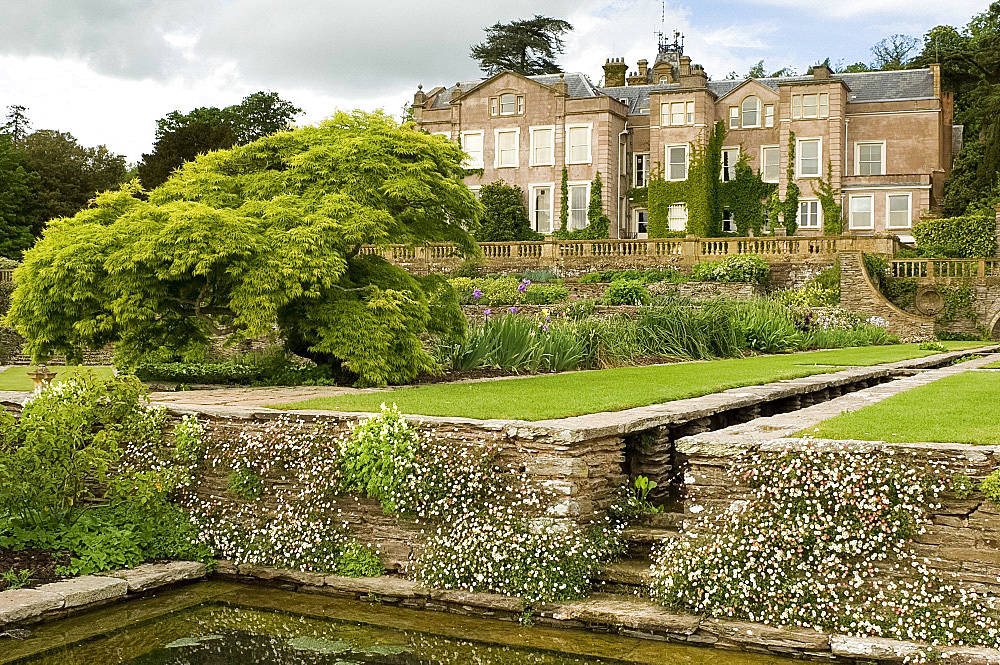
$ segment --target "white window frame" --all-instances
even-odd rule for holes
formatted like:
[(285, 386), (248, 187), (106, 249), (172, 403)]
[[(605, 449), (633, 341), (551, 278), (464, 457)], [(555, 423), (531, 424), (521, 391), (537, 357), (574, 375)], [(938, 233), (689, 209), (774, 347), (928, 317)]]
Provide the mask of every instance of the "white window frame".
[[(689, 220), (689, 211), (686, 203), (682, 202), (672, 203), (668, 208), (668, 230), (675, 231), (686, 232)], [(683, 217), (684, 223), (683, 228), (678, 229), (671, 223), (674, 220), (673, 211), (678, 209), (683, 209), (684, 214)]]
[[(741, 149), (739, 146), (726, 146), (721, 149), (720, 178), (721, 182), (728, 182), (734, 179), (735, 173), (735, 166), (739, 160)], [(735, 158), (727, 164), (727, 156), (735, 153)], [(728, 178), (726, 177), (728, 169)]]
[[(635, 230), (637, 238), (648, 238), (648, 209), (644, 208), (638, 208), (633, 210), (633, 227)], [(647, 227), (646, 231), (641, 231), (639, 225), (639, 219), (640, 213), (645, 213)]]
[(738, 230), (731, 210), (728, 206), (723, 208), (721, 224), (721, 230), (725, 233), (736, 233)]
[[(647, 187), (649, 182), (650, 162), (650, 156), (647, 151), (642, 153), (633, 153), (633, 175), (632, 182), (634, 187)], [(644, 164), (642, 171), (643, 176), (642, 181), (638, 178), (640, 171), (638, 166), (640, 159)]]
[[(587, 214), (589, 207), (591, 181), (572, 181), (567, 183), (567, 203), (568, 207), (567, 212), (567, 225), (568, 231), (587, 227)], [(574, 225), (572, 217), (573, 210), (572, 205), (572, 191), (574, 187), (586, 187), (586, 193), (584, 199), (585, 203), (583, 209), (583, 216), (582, 225), (578, 226)]]
[[(689, 173), (690, 151), (690, 146), (686, 143), (680, 144), (669, 144), (665, 146), (665, 161), (666, 167), (665, 180), (669, 181), (678, 182), (687, 180)], [(685, 150), (684, 171), (684, 178), (675, 178), (671, 177), (671, 171), (670, 150), (673, 148), (681, 148), (682, 146)]]
[[(792, 102), (791, 106), (793, 119), (810, 119), (825, 118), (829, 117), (829, 93), (817, 93), (804, 93), (792, 95)], [(813, 115), (806, 115), (803, 111), (803, 97), (817, 95), (816, 108), (816, 113)]]
[(773, 128), (775, 121), (775, 104), (764, 104), (763, 109), (763, 126), (766, 128)]
[[(565, 150), (566, 164), (591, 164), (593, 151), (593, 123), (576, 123), (565, 125)], [(571, 135), (571, 129), (586, 128), (587, 144), (587, 156), (586, 160), (580, 161), (571, 159), (572, 152)]]
[(729, 112), (728, 129), (738, 129), (740, 126), (740, 106), (729, 106)]
[[(549, 125), (545, 126), (533, 126), (529, 127), (529, 166), (555, 166), (555, 147), (556, 143), (555, 138), (556, 129), (555, 125)], [(536, 161), (536, 133), (546, 131), (550, 132), (551, 140), (550, 146), (551, 153), (551, 157), (550, 161)]]
[[(796, 179), (815, 178), (821, 178), (823, 174), (823, 142), (822, 137), (806, 137), (800, 138), (796, 137)], [(818, 142), (817, 173), (813, 174), (804, 174), (802, 170), (802, 154), (801, 145), (806, 142)]]
[[(779, 145), (762, 145), (760, 151), (760, 174), (763, 181), (771, 183), (777, 183), (780, 181), (781, 169), (781, 153)], [(768, 150), (776, 150), (778, 155), (777, 166), (777, 171), (775, 179), (771, 180), (766, 179), (766, 155)]]
[[(886, 230), (903, 229), (907, 229), (912, 228), (912, 193), (908, 192), (900, 193), (887, 193), (886, 198)], [(907, 199), (906, 218), (906, 224), (902, 226), (891, 224), (891, 208), (890, 199), (893, 197), (903, 197), (904, 195)]]
[[(874, 206), (874, 194), (853, 194), (848, 196), (849, 226), (850, 230), (873, 230), (875, 213)], [(855, 212), (853, 202), (857, 199), (868, 199), (870, 202), (870, 208), (869, 213), (870, 223), (866, 226), (860, 226), (855, 223)]]
[[(758, 128), (762, 126), (763, 105), (761, 99), (755, 95), (750, 95), (743, 99), (740, 105), (741, 127), (744, 128)], [(746, 119), (746, 104), (752, 100), (756, 102), (755, 111), (756, 120), (754, 124), (747, 124)]]
[[(817, 230), (822, 229), (823, 223), (823, 214), (822, 203), (817, 199), (800, 199), (797, 214), (797, 223), (800, 228), (807, 229), (813, 229)], [(811, 206), (815, 203), (815, 208), (816, 224), (805, 224), (802, 212), (803, 205), (807, 205)]]
[[(496, 115), (503, 116), (522, 115), (524, 111), (524, 96), (516, 94), (515, 92), (505, 92), (497, 95), (497, 111)], [(514, 111), (504, 112), (503, 107), (503, 97), (510, 96), (514, 97)]]
[(695, 113), (694, 108), (694, 101), (686, 101), (685, 104), (685, 125), (694, 125), (694, 117)]
[(467, 188), (473, 193), (474, 197), (478, 200), (480, 199), (481, 191), (481, 185), (472, 185)]
[[(861, 176), (886, 175), (886, 141), (877, 141), (879, 140), (869, 141), (855, 141), (854, 160), (854, 175)], [(876, 174), (862, 174), (860, 165), (861, 163), (861, 147), (865, 145), (880, 145), (880, 173)]]
[(466, 149), (466, 137), (476, 135), (480, 137), (479, 161), (473, 161), (470, 155), (470, 160), (466, 163), (465, 168), (484, 168), (485, 131), (481, 130), (475, 131), (463, 131), (460, 135), (460, 143), (464, 152)]
[[(519, 168), (520, 127), (513, 128), (500, 128), (494, 129), (494, 168), (498, 169), (503, 168)], [(501, 154), (499, 142), (499, 136), (505, 133), (515, 133), (514, 164), (502, 165), (500, 161)]]
[[(537, 232), (551, 235), (554, 229), (555, 223), (554, 211), (555, 191), (555, 182), (537, 183), (529, 184), (528, 189), (529, 215), (532, 227)], [(549, 210), (549, 227), (548, 231), (543, 231), (538, 228), (537, 211), (535, 207), (535, 189), (548, 188), (550, 193)]]

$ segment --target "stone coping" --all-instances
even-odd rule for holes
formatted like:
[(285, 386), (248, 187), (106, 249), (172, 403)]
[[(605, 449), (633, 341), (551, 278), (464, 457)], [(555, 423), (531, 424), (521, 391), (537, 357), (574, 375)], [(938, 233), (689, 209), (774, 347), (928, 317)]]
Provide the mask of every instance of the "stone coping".
[(205, 578), (207, 574), (207, 566), (201, 562), (176, 561), (167, 563), (145, 564), (133, 569), (114, 571), (101, 575), (90, 575), (71, 578), (29, 589), (8, 590), (0, 593), (0, 629), (62, 617), (68, 614), (94, 608), (133, 595), (181, 582)]
[[(994, 344), (985, 344), (981, 347), (930, 355), (924, 357), (865, 367), (849, 367), (840, 371), (727, 390), (702, 396), (616, 411), (583, 415), (551, 420), (531, 421), (495, 419), (483, 420), (470, 418), (417, 415), (405, 415), (410, 422), (435, 426), (471, 426), (525, 439), (545, 437), (561, 441), (576, 442), (611, 436), (620, 436), (668, 425), (676, 425), (707, 417), (719, 412), (756, 405), (770, 401), (814, 392), (826, 388), (895, 375), (902, 371), (923, 369), (971, 354), (998, 347)], [(209, 417), (265, 421), (286, 418), (308, 422), (330, 420), (360, 421), (376, 414), (368, 412), (347, 412), (328, 410), (284, 410), (228, 406), (163, 404), (173, 415), (201, 415)], [(0, 402), (5, 398), (0, 392)]]
[[(881, 663), (900, 663), (904, 658), (935, 650), (942, 656), (937, 662), (970, 665), (1000, 665), (1000, 650), (971, 647), (932, 647), (926, 644), (878, 638), (867, 638), (830, 634), (806, 628), (785, 628), (734, 620), (716, 619), (672, 612), (651, 601), (607, 594), (596, 594), (579, 600), (549, 603), (530, 608), (533, 622), (537, 625), (615, 633), (636, 638), (821, 661), (853, 663), (859, 660)], [(236, 564), (222, 561), (217, 572), (220, 576), (243, 581), (262, 581), (309, 593), (329, 595), (410, 608), (517, 621), (530, 609), (520, 599), (496, 594), (427, 588), (401, 577), (353, 578), (331, 575)]]

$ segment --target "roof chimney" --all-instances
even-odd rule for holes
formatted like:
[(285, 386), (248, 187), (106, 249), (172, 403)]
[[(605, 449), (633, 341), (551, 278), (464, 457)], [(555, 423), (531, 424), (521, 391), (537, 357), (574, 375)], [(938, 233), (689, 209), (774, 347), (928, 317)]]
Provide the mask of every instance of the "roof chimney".
[(829, 66), (825, 62), (813, 66), (812, 73), (813, 78), (819, 80), (828, 80), (831, 78), (832, 72)]
[(648, 69), (647, 71), (648, 61), (645, 59), (641, 59), (637, 61), (638, 71), (638, 76), (645, 78), (648, 76)]
[(679, 59), (680, 69), (679, 73), (682, 78), (691, 74), (691, 58), (686, 55), (681, 55)]
[(553, 86), (558, 94), (562, 96), (568, 96), (568, 85), (565, 80), (565, 74), (560, 72), (559, 77), (559, 81)]
[(605, 87), (617, 87), (626, 85), (626, 80), (627, 66), (624, 62), (624, 58), (613, 58), (607, 60), (603, 67), (605, 75)]
[[(682, 74), (680, 78), (680, 86), (683, 88), (688, 88), (703, 89), (707, 88), (707, 84), (708, 78), (706, 73), (701, 65), (696, 64), (688, 66), (688, 75)], [(682, 72), (684, 66), (682, 61)]]

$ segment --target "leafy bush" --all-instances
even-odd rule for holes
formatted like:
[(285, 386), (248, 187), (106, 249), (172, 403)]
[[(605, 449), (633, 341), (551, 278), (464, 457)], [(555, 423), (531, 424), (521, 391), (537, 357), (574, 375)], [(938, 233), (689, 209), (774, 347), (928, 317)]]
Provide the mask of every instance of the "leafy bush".
[(980, 482), (980, 489), (988, 500), (992, 502), (995, 506), (1000, 506), (1000, 468), (992, 472)]
[(695, 281), (745, 282), (764, 285), (768, 283), (770, 275), (770, 265), (763, 258), (749, 253), (748, 255), (731, 255), (719, 262), (705, 261), (700, 262), (693, 267), (691, 278)]
[(555, 281), (558, 279), (556, 275), (553, 271), (544, 269), (538, 270), (530, 270), (525, 272), (520, 275), (521, 279), (526, 279), (533, 283), (546, 283)]
[(11, 296), (14, 290), (14, 282), (10, 281), (0, 281), (0, 317), (4, 316), (10, 308), (11, 300)]
[(483, 186), (480, 191), (480, 200), (485, 210), (475, 234), (478, 241), (484, 242), (541, 240), (544, 236), (532, 229), (524, 203), (524, 192), (519, 186), (506, 184), (501, 180)]
[(534, 284), (524, 278), (509, 275), (503, 276), (484, 277), (475, 279), (461, 277), (448, 280), (456, 291), (459, 302), (464, 305), (474, 304), (496, 306), (508, 306), (524, 304), (555, 304), (563, 302), (568, 298), (568, 288), (560, 284)]
[(188, 384), (244, 385), (332, 385), (339, 382), (331, 367), (296, 362), (291, 355), (278, 346), (266, 351), (246, 353), (221, 362), (172, 362), (140, 364), (133, 369), (134, 374), (144, 381), (157, 381)]
[(975, 215), (971, 216), (936, 219), (924, 219), (914, 224), (913, 231), (918, 247), (925, 256), (967, 258), (995, 257), (997, 248), (996, 221), (994, 215)]
[(649, 303), (651, 296), (648, 288), (643, 281), (631, 279), (612, 281), (604, 294), (603, 303), (610, 305), (644, 305)]
[(764, 300), (746, 302), (735, 302), (731, 305), (733, 324), (736, 329), (741, 348), (764, 353), (786, 353), (802, 347), (802, 335), (791, 312), (786, 308), (772, 301)]
[(341, 446), (339, 459), (340, 487), (342, 491), (351, 492), (380, 500), (386, 512), (396, 512), (398, 508), (395, 492), (402, 485), (413, 464), (419, 441), (416, 431), (409, 425), (394, 406), (383, 410), (379, 417), (369, 419), (354, 428), (351, 436)]
[(649, 284), (663, 281), (677, 283), (690, 281), (690, 277), (672, 268), (662, 269), (632, 270), (615, 270), (599, 271), (586, 274), (578, 279), (578, 283), (608, 283), (623, 280), (639, 280)]
[(186, 418), (173, 429), (177, 448), (171, 449), (164, 437), (164, 413), (147, 405), (144, 386), (133, 376), (119, 376), (105, 381), (83, 374), (34, 394), (25, 404), (19, 421), (3, 410), (0, 415), (0, 549), (31, 547), (73, 553), (66, 574), (85, 574), (116, 567), (129, 567), (156, 558), (206, 558), (209, 550), (195, 544), (196, 531), (171, 499), (191, 482), (203, 450), (203, 428), (192, 418)]

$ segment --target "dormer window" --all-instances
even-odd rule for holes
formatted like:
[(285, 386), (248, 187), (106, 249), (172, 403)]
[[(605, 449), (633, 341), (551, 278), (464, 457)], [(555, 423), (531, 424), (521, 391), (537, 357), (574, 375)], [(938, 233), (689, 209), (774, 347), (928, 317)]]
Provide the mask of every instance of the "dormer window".
[(524, 97), (513, 93), (505, 93), (491, 99), (491, 115), (497, 116), (501, 116), (523, 114), (524, 110)]

